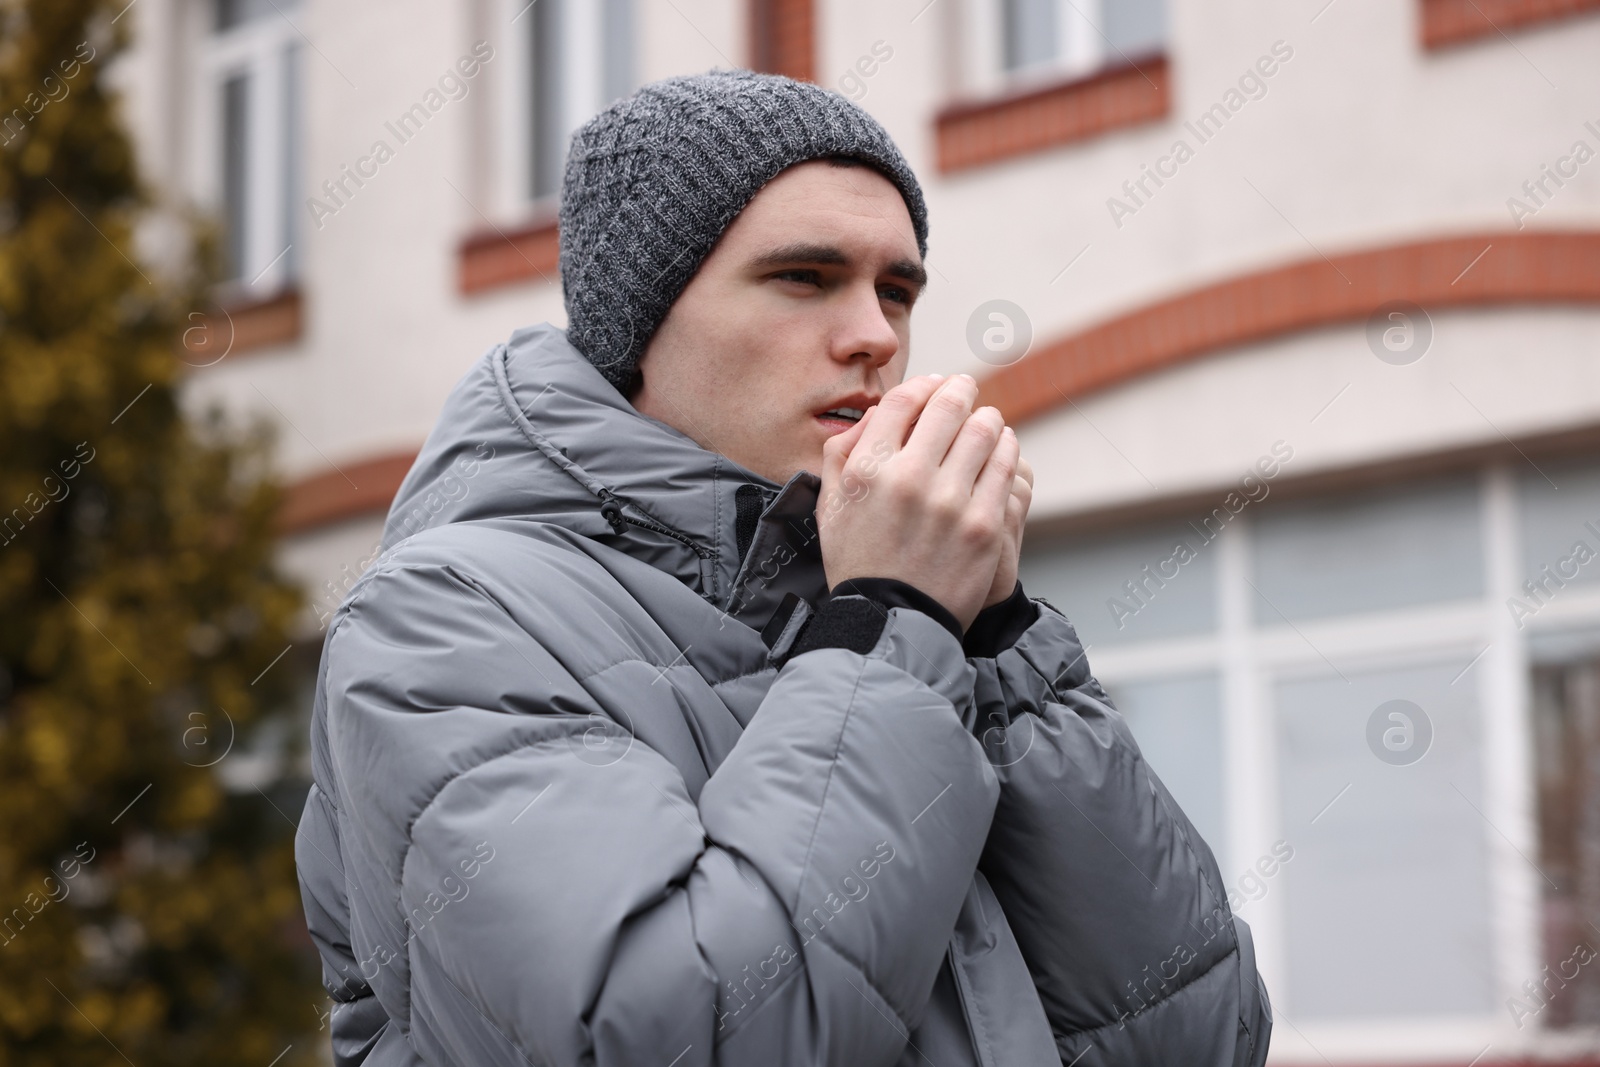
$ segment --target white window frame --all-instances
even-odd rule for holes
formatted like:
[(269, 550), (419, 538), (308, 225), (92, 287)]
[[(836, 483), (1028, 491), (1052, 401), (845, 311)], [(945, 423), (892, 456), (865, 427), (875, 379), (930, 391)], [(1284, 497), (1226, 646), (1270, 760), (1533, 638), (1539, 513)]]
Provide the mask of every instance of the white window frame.
[(1255, 934), (1258, 964), (1278, 1008), (1297, 1025), (1274, 1030), (1274, 1052), (1299, 1058), (1370, 1059), (1417, 1053), (1471, 1059), (1485, 1047), (1559, 1051), (1575, 1040), (1570, 1032), (1517, 1031), (1504, 1004), (1543, 968), (1541, 876), (1527, 861), (1537, 859), (1538, 825), (1531, 746), (1531, 641), (1541, 633), (1588, 629), (1600, 624), (1600, 588), (1567, 587), (1519, 631), (1506, 607), (1509, 597), (1524, 595), (1516, 468), (1496, 461), (1478, 471), (1485, 579), (1482, 596), (1362, 614), (1297, 621), (1296, 626), (1253, 618), (1250, 566), (1254, 519), (1247, 510), (1227, 525), (1217, 540), (1217, 627), (1200, 635), (1096, 647), (1089, 653), (1094, 673), (1108, 687), (1178, 675), (1216, 672), (1222, 694), (1222, 780), (1227, 839), (1215, 851), (1225, 879), (1234, 879), (1277, 839), (1294, 840), (1298, 828), (1285, 827), (1278, 793), (1277, 724), (1272, 692), (1280, 680), (1328, 674), (1327, 656), (1345, 673), (1434, 662), (1442, 658), (1473, 664), (1460, 683), (1474, 685), (1481, 719), (1482, 821), (1487, 869), (1493, 1007), (1485, 1015), (1313, 1022), (1298, 1018), (1286, 977), (1284, 893), (1271, 891), (1241, 912)]
[(1054, 0), (1056, 36), (1051, 60), (1015, 70), (1005, 69), (1005, 0), (971, 0), (963, 6), (962, 38), (966, 43), (965, 70), (969, 72), (968, 83), (961, 88), (971, 96), (991, 95), (1040, 83), (1090, 75), (1116, 58), (1103, 36), (1103, 0)]
[[(304, 100), (304, 55), (299, 34), (282, 11), (220, 31), (214, 30), (215, 4), (209, 0), (192, 6), (196, 52), (196, 85), (190, 180), (197, 200), (220, 215), (224, 211), (223, 160), (224, 85), (239, 74), (248, 77), (245, 155), (245, 208), (238, 277), (226, 279), (229, 288), (242, 297), (265, 297), (286, 288), (294, 281), (296, 266), (298, 174), (304, 135), (304, 107), (292, 120), (290, 108)], [(289, 12), (299, 6), (291, 0), (281, 4)]]
[[(531, 34), (532, 4), (527, 0), (495, 0), (495, 9), (506, 45), (496, 84), (496, 96), (504, 104), (497, 109), (498, 144), (506, 147), (497, 153), (494, 205), (497, 216), (512, 219), (532, 213), (554, 213), (559, 190), (534, 197), (531, 141), (533, 120)], [(622, 80), (630, 89), (639, 85), (637, 49), (640, 14), (636, 0), (537, 0), (560, 10), (558, 21), (562, 62), (559, 74), (560, 132), (556, 135), (563, 152), (572, 132), (610, 102), (606, 97), (612, 55), (605, 37), (605, 19), (621, 8), (623, 29), (630, 37), (621, 51), (630, 69)], [(564, 61), (573, 56), (589, 56), (592, 61), (581, 63)]]

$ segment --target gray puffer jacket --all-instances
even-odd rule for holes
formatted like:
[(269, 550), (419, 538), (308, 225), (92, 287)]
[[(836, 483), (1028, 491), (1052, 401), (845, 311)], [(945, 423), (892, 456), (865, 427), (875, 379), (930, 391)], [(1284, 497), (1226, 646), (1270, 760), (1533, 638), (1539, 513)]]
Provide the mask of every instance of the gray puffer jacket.
[(296, 846), (304, 905), (331, 997), (334, 1060), (341, 1065), (912, 1066), (1261, 1065), (1272, 1024), (1247, 925), (1231, 916), (1214, 856), (1151, 769), (1088, 667), (1072, 625), (1044, 600), (1026, 602), (1033, 619), (1009, 647), (976, 656), (930, 613), (827, 590), (815, 533), (819, 478), (804, 470), (779, 487), (637, 411), (551, 326), (534, 326), (489, 351), (458, 384), (392, 507), (381, 554), (330, 621), (319, 671), (312, 729), (314, 776)]

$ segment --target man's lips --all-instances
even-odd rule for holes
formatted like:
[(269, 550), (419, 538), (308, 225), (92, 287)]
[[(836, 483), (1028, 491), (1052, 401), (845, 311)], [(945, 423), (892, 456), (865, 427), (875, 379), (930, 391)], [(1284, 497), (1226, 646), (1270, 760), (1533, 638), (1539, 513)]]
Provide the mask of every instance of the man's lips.
[(815, 415), (815, 420), (821, 425), (828, 436), (845, 432), (857, 424), (856, 422), (838, 417), (825, 415)]
[[(836, 399), (814, 411), (814, 417), (828, 428), (830, 433), (841, 432), (856, 424), (868, 409), (877, 404), (881, 397), (876, 394), (860, 391)], [(835, 415), (827, 414), (838, 409), (848, 409), (859, 413), (856, 419)]]

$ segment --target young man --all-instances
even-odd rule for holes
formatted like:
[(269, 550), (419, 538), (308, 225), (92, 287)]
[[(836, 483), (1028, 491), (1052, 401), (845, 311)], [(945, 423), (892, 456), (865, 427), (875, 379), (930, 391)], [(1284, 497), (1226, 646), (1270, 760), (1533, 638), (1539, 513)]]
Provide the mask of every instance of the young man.
[(324, 959), (336, 1063), (681, 1065), (1260, 1065), (1266, 1056), (1271, 1014), (1246, 925), (1231, 916), (1212, 853), (1151, 770), (1089, 669), (1071, 624), (1048, 603), (1024, 596), (1015, 569), (1032, 478), (1012, 434), (967, 376), (906, 378), (911, 308), (924, 284), (926, 209), (916, 180), (885, 132), (856, 105), (818, 87), (745, 71), (655, 82), (595, 118), (574, 136), (561, 197), (562, 273), (570, 326), (525, 328), (489, 352), (459, 383), (392, 507), (384, 548), (329, 625), (314, 708), (314, 771), (297, 854), (309, 926)]

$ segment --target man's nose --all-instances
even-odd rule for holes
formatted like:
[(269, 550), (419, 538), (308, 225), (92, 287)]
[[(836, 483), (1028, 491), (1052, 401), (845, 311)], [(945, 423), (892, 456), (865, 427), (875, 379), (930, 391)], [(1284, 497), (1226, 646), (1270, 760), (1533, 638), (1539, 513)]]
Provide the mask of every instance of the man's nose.
[(843, 311), (843, 319), (832, 347), (834, 358), (847, 362), (862, 355), (867, 355), (875, 369), (886, 365), (900, 350), (900, 339), (883, 312), (875, 288), (869, 288), (864, 296), (853, 297)]

